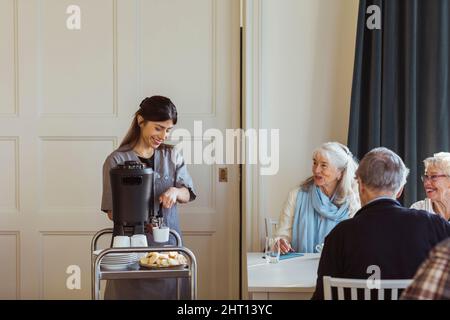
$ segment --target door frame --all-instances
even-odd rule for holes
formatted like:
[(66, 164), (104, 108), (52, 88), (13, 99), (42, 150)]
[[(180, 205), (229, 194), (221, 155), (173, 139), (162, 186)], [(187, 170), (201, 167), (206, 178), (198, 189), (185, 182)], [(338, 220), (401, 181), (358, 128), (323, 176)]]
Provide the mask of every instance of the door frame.
[[(243, 59), (242, 76), (242, 124), (244, 130), (251, 129), (259, 130), (264, 124), (262, 105), (262, 7), (261, 0), (241, 0), (242, 30), (242, 55)], [(242, 208), (241, 223), (242, 227), (241, 240), (241, 291), (243, 299), (248, 299), (247, 251), (260, 251), (260, 235), (263, 228), (264, 219), (262, 219), (265, 209), (262, 201), (264, 194), (262, 179), (260, 172), (260, 164), (251, 164), (245, 163), (242, 167)]]

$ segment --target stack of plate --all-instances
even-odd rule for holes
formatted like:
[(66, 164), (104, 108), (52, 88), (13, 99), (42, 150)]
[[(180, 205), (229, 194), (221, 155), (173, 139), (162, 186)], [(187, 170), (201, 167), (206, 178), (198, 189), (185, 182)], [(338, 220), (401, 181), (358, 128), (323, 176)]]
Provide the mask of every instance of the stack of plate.
[[(105, 270), (112, 271), (125, 270), (134, 265), (139, 261), (138, 253), (109, 253), (103, 257), (100, 266)], [(102, 250), (95, 250), (93, 254), (97, 256)]]

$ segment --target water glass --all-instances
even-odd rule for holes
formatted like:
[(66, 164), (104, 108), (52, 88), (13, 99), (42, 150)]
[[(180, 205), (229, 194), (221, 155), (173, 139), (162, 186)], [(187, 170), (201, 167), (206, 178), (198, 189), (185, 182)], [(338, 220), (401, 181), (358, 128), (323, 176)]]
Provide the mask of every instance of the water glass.
[(267, 263), (278, 263), (280, 259), (280, 238), (276, 237), (266, 237), (265, 244), (265, 256)]

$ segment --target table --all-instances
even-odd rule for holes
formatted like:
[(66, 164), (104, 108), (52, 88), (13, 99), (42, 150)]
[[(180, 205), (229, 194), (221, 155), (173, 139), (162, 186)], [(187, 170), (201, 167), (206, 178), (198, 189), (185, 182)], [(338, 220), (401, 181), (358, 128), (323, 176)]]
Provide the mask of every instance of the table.
[(255, 300), (273, 300), (284, 299), (282, 300), (295, 299), (306, 300), (311, 298), (315, 290), (320, 254), (308, 253), (301, 257), (297, 257), (284, 260), (280, 260), (280, 262), (275, 264), (269, 264), (263, 257), (263, 253), (259, 253), (249, 252), (247, 256), (248, 284), (249, 298)]

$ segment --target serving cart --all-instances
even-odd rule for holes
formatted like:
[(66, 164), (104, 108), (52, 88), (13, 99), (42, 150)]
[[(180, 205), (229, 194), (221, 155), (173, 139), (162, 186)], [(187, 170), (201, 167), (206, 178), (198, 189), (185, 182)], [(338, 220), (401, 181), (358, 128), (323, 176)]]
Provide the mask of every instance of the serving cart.
[[(176, 238), (176, 246), (146, 247), (109, 248), (103, 250), (97, 255), (93, 255), (97, 248), (98, 240), (103, 236), (113, 233), (113, 229), (109, 228), (98, 231), (93, 237), (91, 243), (91, 260), (92, 300), (100, 300), (100, 280), (107, 280), (134, 279), (177, 278), (177, 299), (180, 299), (181, 283), (180, 279), (185, 278), (190, 279), (190, 299), (197, 300), (197, 264), (195, 256), (192, 251), (182, 245), (182, 241), (180, 235), (174, 230), (170, 229), (170, 233)], [(187, 266), (179, 266), (171, 268), (148, 269), (140, 266), (138, 262), (124, 270), (113, 271), (102, 268), (101, 263), (102, 259), (108, 254), (113, 253), (138, 253), (161, 252), (168, 252), (170, 251), (176, 251), (184, 254), (188, 261)]]

